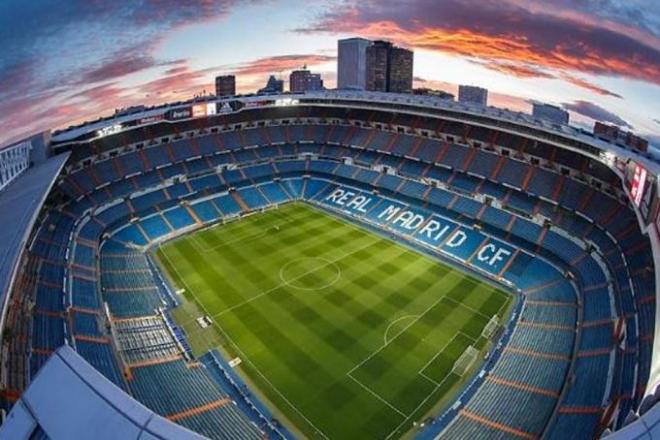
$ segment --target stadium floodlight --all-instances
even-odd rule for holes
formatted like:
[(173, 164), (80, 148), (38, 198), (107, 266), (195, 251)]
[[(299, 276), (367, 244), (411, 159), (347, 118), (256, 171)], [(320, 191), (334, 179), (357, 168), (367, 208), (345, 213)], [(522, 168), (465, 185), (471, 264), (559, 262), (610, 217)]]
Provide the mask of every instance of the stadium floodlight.
[(275, 100), (275, 105), (278, 106), (285, 106), (296, 105), (300, 104), (298, 99), (286, 98), (281, 98), (283, 99), (279, 99)]
[(614, 166), (616, 156), (613, 152), (607, 151), (601, 151), (600, 156), (601, 160), (605, 162), (606, 164), (610, 166)]
[(104, 137), (118, 132), (122, 129), (122, 125), (120, 124), (116, 124), (114, 125), (108, 126), (101, 129), (96, 132), (99, 137)]

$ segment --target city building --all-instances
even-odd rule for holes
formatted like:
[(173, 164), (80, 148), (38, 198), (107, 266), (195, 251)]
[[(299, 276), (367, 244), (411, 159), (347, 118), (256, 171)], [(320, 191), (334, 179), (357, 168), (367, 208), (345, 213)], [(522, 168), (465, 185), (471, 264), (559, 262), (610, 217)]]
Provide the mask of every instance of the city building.
[(284, 88), (284, 80), (278, 79), (273, 75), (271, 75), (268, 80), (266, 86), (257, 92), (261, 94), (270, 93), (282, 93)]
[(338, 89), (347, 89), (364, 90), (366, 87), (366, 54), (367, 48), (371, 45), (371, 41), (363, 38), (350, 38), (338, 40), (338, 53), (337, 86)]
[(533, 102), (533, 108), (532, 115), (536, 118), (546, 120), (553, 123), (560, 124), (564, 124), (564, 125), (569, 123), (569, 113), (565, 110), (560, 107), (549, 104)]
[(289, 88), (290, 92), (297, 92), (316, 91), (323, 90), (323, 81), (320, 74), (316, 74), (312, 73), (304, 67), (303, 69), (295, 70), (290, 74), (289, 81)]
[(222, 97), (227, 96), (232, 96), (236, 95), (236, 84), (234, 75), (223, 75), (215, 77), (215, 84), (216, 96)]
[(389, 86), (388, 91), (396, 93), (412, 93), (413, 77), (413, 52), (409, 50), (397, 47), (392, 47), (390, 54), (389, 81)]
[(394, 46), (391, 42), (385, 41), (374, 41), (366, 50), (366, 90), (373, 91), (391, 92), (400, 93), (408, 93), (412, 92), (413, 73), (413, 52), (405, 49)]
[(625, 148), (632, 149), (639, 151), (646, 152), (648, 149), (648, 140), (635, 135), (631, 132), (623, 130), (615, 125), (606, 124), (596, 121), (594, 127), (594, 134), (595, 136), (608, 141), (613, 142)]
[(392, 43), (383, 41), (376, 41), (366, 49), (366, 67), (367, 71), (366, 78), (366, 90), (373, 91), (380, 91), (384, 92), (388, 91), (388, 75), (389, 53), (392, 47)]
[(462, 103), (474, 104), (478, 104), (483, 106), (487, 106), (488, 94), (488, 90), (480, 87), (465, 85), (460, 85), (458, 92), (458, 101)]
[(442, 90), (436, 90), (428, 88), (416, 88), (411, 92), (415, 95), (426, 96), (434, 96), (439, 98), (453, 101), (456, 97), (452, 94)]

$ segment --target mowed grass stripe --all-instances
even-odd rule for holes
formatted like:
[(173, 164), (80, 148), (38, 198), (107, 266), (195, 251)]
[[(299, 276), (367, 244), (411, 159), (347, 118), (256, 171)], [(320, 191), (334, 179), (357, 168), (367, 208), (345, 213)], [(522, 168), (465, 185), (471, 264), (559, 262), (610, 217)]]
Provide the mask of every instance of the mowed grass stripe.
[[(404, 431), (461, 381), (452, 374), (441, 377), (471, 342), (471, 335), (479, 335), (489, 316), (498, 311), (503, 314), (508, 297), (489, 285), (474, 280), (457, 271), (370, 232), (300, 204), (293, 204), (182, 238), (161, 247), (159, 258), (178, 287), (188, 287), (186, 299), (201, 302), (213, 317), (221, 332), (214, 336), (196, 326), (196, 305), (187, 303), (175, 312), (197, 353), (216, 345), (230, 357), (240, 355), (244, 359), (241, 369), (276, 406), (308, 437), (320, 437), (317, 428), (330, 438), (385, 438), (400, 426)], [(284, 273), (296, 281), (282, 282), (280, 271), (289, 264)], [(342, 276), (330, 286), (327, 280), (340, 270)], [(223, 332), (234, 342), (229, 344)]]
[[(283, 283), (278, 274), (282, 265), (272, 265), (273, 261), (279, 262), (281, 257), (287, 260), (287, 255), (271, 252), (270, 255), (262, 249), (252, 249), (241, 242), (222, 248), (222, 255), (203, 255), (186, 240), (180, 240), (174, 244), (173, 250), (168, 246), (168, 257), (175, 263), (179, 272), (185, 277), (190, 288), (197, 291), (207, 286), (223, 286), (222, 295), (211, 295), (207, 308), (214, 315), (237, 305), (266, 291), (273, 289)], [(340, 239), (337, 235), (337, 231), (330, 226), (329, 219), (317, 215), (315, 219), (318, 224), (312, 228), (309, 240), (300, 244), (299, 252), (303, 255), (316, 255), (326, 259), (333, 260), (342, 257), (342, 252), (352, 252), (351, 248), (344, 246), (343, 249), (332, 246), (322, 247), (323, 244), (336, 242), (347, 243), (348, 239)], [(352, 240), (351, 247), (359, 246), (363, 247), (374, 242), (374, 237), (363, 236), (358, 240)], [(275, 235), (283, 233), (278, 231), (264, 237), (264, 241), (281, 239)], [(273, 246), (272, 249), (286, 250), (287, 246)], [(200, 265), (200, 263), (207, 260), (215, 264)], [(287, 230), (299, 235), (293, 228)], [(283, 239), (287, 240), (290, 236), (289, 232)], [(351, 230), (351, 236), (359, 231)], [(251, 220), (258, 217), (249, 217), (246, 221)], [(315, 214), (312, 210), (306, 214)], [(250, 258), (253, 253), (256, 258)]]

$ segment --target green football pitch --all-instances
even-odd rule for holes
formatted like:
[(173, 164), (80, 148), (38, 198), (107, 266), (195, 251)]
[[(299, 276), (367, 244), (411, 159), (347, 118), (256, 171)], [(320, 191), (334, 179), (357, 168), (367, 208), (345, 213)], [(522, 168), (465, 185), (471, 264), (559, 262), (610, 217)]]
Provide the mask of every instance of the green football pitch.
[[(182, 304), (174, 312), (176, 320), (183, 327), (196, 356), (217, 347), (227, 359), (240, 358), (239, 372), (250, 386), (294, 432), (310, 438), (349, 439), (378, 439), (403, 437), (430, 412), (446, 405), (481, 363), (490, 343), (484, 329), (492, 330), (495, 314), (502, 323), (510, 309), (512, 295), (400, 244), (306, 204), (294, 203), (181, 237), (160, 247), (155, 254), (175, 288), (183, 289)], [(196, 320), (201, 316), (210, 316), (214, 325), (202, 329)]]

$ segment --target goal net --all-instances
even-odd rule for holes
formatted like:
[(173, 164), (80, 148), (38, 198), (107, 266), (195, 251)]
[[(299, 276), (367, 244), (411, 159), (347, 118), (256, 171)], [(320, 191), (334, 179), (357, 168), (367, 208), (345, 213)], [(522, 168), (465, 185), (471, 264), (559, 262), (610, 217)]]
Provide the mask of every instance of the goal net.
[(477, 349), (470, 345), (466, 349), (463, 353), (454, 364), (452, 369), (452, 373), (462, 376), (469, 370), (476, 360), (479, 353)]
[(485, 338), (485, 339), (489, 339), (492, 337), (496, 330), (498, 326), (498, 317), (497, 315), (493, 315), (489, 322), (486, 324), (482, 331), (482, 332), (481, 336)]

